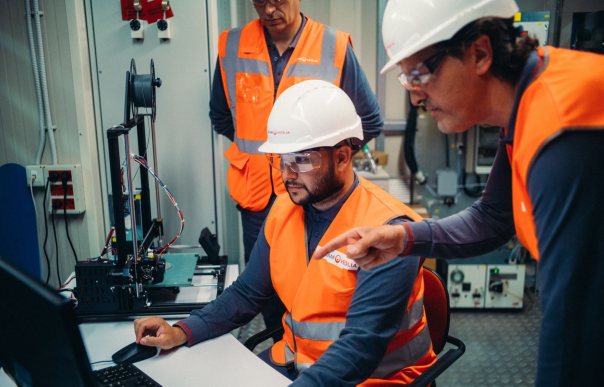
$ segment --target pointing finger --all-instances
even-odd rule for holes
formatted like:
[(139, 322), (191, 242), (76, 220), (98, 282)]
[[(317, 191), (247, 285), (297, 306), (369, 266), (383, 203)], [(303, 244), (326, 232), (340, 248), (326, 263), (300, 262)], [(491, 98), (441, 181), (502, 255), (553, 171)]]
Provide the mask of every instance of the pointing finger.
[(340, 235), (328, 242), (323, 246), (314, 251), (313, 259), (321, 259), (333, 251), (346, 245), (349, 245), (354, 243), (362, 237), (363, 232), (366, 227), (359, 227), (350, 230)]

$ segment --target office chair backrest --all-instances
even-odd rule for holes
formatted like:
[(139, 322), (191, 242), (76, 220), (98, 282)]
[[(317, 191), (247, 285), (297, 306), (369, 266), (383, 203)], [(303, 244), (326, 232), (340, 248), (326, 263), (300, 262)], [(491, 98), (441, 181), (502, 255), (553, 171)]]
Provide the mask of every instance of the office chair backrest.
[[(0, 256), (16, 264), (37, 278), (41, 278), (40, 257), (36, 214), (30, 190), (27, 184), (26, 169), (21, 165), (9, 163), (0, 166)], [(43, 211), (47, 209), (38, 209)]]
[(434, 351), (437, 355), (441, 352), (445, 345), (445, 341), (448, 335), (449, 325), (449, 300), (447, 288), (440, 276), (427, 267), (423, 267), (424, 291), (424, 304), (425, 312)]

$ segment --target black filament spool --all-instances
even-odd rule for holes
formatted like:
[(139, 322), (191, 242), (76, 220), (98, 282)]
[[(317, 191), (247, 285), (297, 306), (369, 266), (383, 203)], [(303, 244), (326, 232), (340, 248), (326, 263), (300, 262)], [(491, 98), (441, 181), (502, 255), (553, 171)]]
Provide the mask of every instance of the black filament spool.
[(150, 74), (143, 74), (141, 75), (134, 75), (133, 80), (133, 85), (132, 89), (134, 106), (142, 108), (153, 108), (153, 98), (154, 88)]

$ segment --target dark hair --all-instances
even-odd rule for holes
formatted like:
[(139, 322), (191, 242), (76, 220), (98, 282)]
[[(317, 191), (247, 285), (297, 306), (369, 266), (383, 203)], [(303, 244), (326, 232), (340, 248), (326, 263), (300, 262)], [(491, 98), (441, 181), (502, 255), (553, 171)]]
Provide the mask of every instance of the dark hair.
[(521, 29), (514, 27), (512, 18), (485, 17), (469, 23), (460, 30), (451, 39), (436, 44), (436, 48), (449, 48), (449, 55), (463, 60), (463, 51), (482, 35), (486, 35), (489, 37), (493, 53), (493, 60), (490, 71), (493, 75), (501, 80), (514, 85), (519, 81), (524, 67), (532, 51), (540, 45), (538, 39), (525, 35), (520, 37)]

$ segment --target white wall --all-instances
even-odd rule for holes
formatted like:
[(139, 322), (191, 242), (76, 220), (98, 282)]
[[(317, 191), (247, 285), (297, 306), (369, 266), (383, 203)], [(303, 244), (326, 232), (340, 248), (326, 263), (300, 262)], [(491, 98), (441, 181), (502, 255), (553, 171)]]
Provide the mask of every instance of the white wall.
[[(99, 172), (90, 84), (90, 75), (85, 30), (84, 1), (46, 0), (40, 2), (40, 8), (44, 13), (42, 20), (43, 37), (52, 119), (56, 129), (55, 135), (59, 163), (81, 164), (83, 170), (87, 207), (84, 215), (69, 216), (69, 229), (72, 241), (80, 259), (98, 255), (103, 244), (102, 198), (100, 194)], [(0, 164), (16, 163), (24, 166), (34, 164), (39, 135), (38, 112), (27, 34), (24, 0), (0, 0), (0, 110)], [(57, 219), (57, 228), (61, 276), (64, 280), (73, 269), (73, 257), (67, 241), (62, 216)], [(42, 210), (43, 189), (35, 189), (34, 194), (39, 216), (38, 222), (41, 232), (39, 236), (41, 252), (44, 235), (44, 224)], [(53, 276), (52, 283), (56, 286), (55, 245), (50, 228), (48, 246)], [(50, 151), (48, 143), (41, 163), (51, 164)], [(46, 274), (46, 262), (42, 260), (43, 278)]]
[[(209, 227), (212, 232), (216, 232), (216, 208), (214, 188), (214, 168), (212, 131), (209, 118), (210, 76), (210, 65), (208, 47), (208, 33), (205, 1), (172, 4), (174, 17), (170, 19), (171, 39), (167, 41), (159, 41), (156, 24), (144, 23), (144, 39), (140, 41), (131, 39), (129, 21), (121, 21), (121, 12), (117, 2), (111, 5), (105, 0), (86, 0), (90, 3), (91, 17), (89, 31), (93, 31), (96, 68), (94, 78), (98, 82), (101, 125), (98, 129), (103, 145), (100, 156), (105, 166), (107, 182), (104, 186), (110, 187), (108, 154), (106, 148), (106, 130), (123, 122), (124, 106), (125, 74), (130, 68), (131, 58), (136, 61), (137, 74), (150, 74), (150, 59), (154, 59), (155, 75), (164, 82), (157, 90), (157, 117), (156, 124), (158, 175), (170, 190), (185, 218), (185, 229), (176, 244), (195, 245), (202, 228)], [(164, 191), (160, 189), (161, 214), (165, 225), (164, 243), (170, 241), (179, 231), (180, 219)], [(136, 130), (130, 133), (131, 151), (137, 153)], [(155, 190), (153, 185), (151, 189), (152, 203), (151, 210), (153, 218), (157, 216), (155, 204)], [(145, 119), (146, 130), (150, 133), (150, 119)], [(123, 147), (120, 155), (124, 159)], [(149, 159), (153, 151), (148, 150)]]

